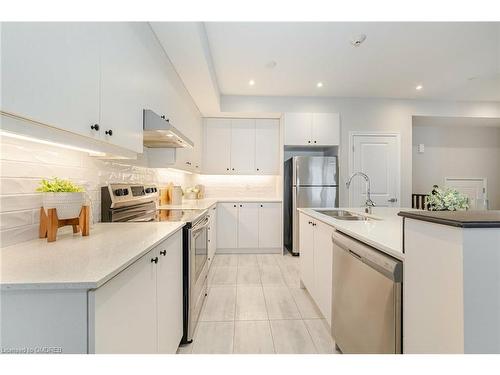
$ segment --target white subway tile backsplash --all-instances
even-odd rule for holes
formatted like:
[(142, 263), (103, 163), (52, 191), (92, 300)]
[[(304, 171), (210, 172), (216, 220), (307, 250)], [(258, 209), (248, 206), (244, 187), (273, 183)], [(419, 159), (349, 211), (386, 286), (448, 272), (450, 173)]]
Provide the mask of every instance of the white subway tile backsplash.
[(24, 211), (16, 211), (10, 212), (0, 213), (0, 230), (10, 229), (13, 228), (33, 224), (33, 210), (26, 210)]
[(37, 223), (32, 225), (30, 225), (12, 228), (10, 229), (0, 231), (0, 247), (3, 247), (38, 238), (38, 231), (39, 227)]
[(11, 211), (32, 209), (38, 207), (42, 206), (42, 196), (39, 192), (35, 194), (30, 194), (8, 195), (4, 195), (0, 196), (0, 212), (4, 212)]

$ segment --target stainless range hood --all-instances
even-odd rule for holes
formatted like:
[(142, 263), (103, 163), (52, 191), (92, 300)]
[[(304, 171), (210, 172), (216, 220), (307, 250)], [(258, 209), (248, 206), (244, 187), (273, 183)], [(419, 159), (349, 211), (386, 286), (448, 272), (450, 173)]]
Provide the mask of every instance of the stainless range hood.
[(158, 115), (151, 110), (145, 109), (143, 112), (143, 142), (144, 146), (152, 148), (194, 148), (194, 143), (171, 124), (168, 119)]

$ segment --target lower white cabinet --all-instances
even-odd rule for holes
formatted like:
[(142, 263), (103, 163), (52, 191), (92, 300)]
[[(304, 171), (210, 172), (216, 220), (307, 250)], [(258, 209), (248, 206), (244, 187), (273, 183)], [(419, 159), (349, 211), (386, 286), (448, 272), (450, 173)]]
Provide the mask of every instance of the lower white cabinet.
[(259, 203), (238, 203), (238, 248), (257, 248), (259, 244)]
[(217, 226), (217, 249), (277, 249), (281, 247), (281, 203), (275, 202), (266, 203), (244, 202), (218, 203)]
[(217, 244), (217, 206), (215, 205), (211, 207), (210, 206), (208, 216), (209, 214), (209, 224), (207, 232), (208, 232), (208, 250), (207, 259), (209, 267), (210, 267), (213, 261), (215, 255)]
[(307, 290), (319, 308), (323, 316), (331, 327), (332, 319), (333, 252), (332, 235), (335, 229), (306, 215), (301, 213), (299, 217), (300, 245), (300, 276), (302, 284)]
[(219, 203), (217, 210), (217, 248), (225, 249), (230, 248), (238, 248), (238, 207), (237, 203)]
[(182, 232), (178, 231), (105, 284), (89, 293), (89, 352), (97, 353), (175, 353), (182, 337), (183, 322), (182, 317)]

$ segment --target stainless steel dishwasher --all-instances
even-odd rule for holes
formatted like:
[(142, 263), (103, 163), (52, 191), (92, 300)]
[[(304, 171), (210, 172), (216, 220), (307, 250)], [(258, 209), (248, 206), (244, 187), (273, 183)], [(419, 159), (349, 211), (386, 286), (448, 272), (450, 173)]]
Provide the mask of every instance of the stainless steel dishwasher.
[(333, 301), (332, 334), (339, 350), (344, 353), (401, 353), (402, 349), (401, 323), (402, 273), (402, 262), (391, 257), (367, 245), (339, 232), (335, 232), (332, 236), (333, 246)]

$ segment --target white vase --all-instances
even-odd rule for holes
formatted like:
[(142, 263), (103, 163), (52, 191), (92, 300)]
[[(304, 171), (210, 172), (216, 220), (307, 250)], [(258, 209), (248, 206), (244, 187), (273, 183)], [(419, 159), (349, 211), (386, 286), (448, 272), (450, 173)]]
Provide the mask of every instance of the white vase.
[(58, 219), (66, 219), (75, 218), (79, 216), (80, 212), (85, 200), (84, 192), (51, 192), (49, 193), (44, 193), (42, 198), (43, 206), (46, 211), (51, 208), (56, 208), (57, 214)]

